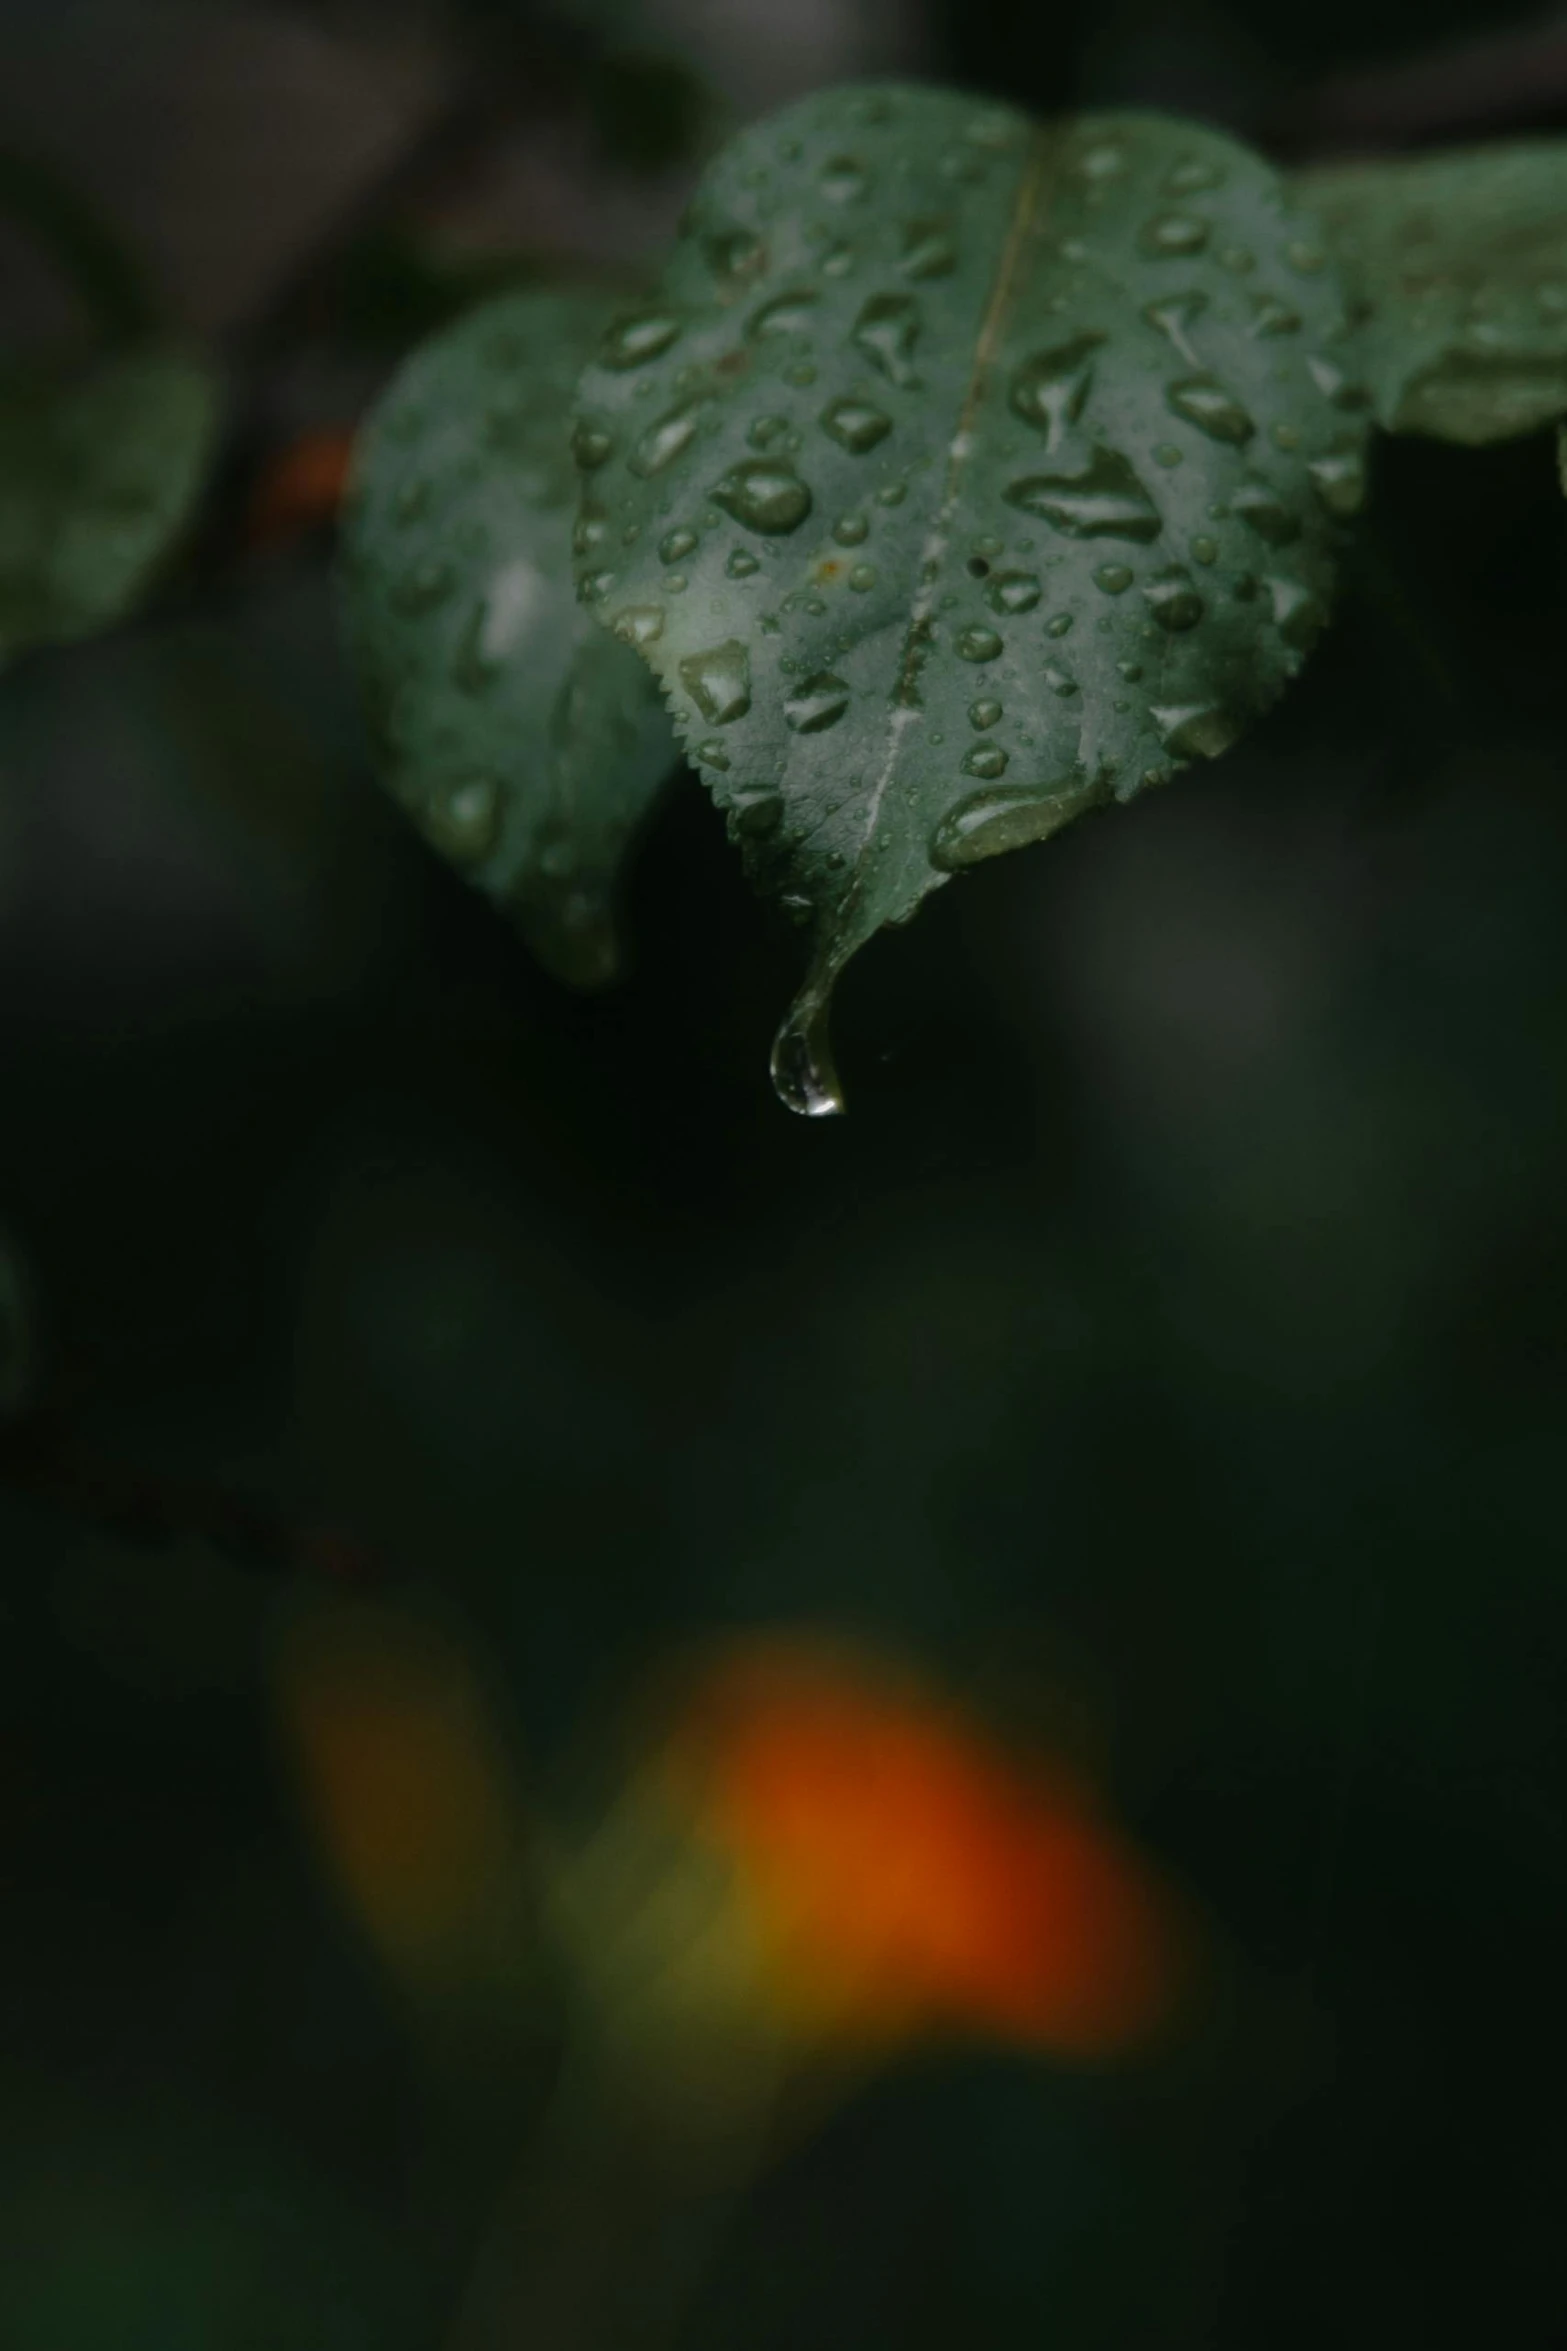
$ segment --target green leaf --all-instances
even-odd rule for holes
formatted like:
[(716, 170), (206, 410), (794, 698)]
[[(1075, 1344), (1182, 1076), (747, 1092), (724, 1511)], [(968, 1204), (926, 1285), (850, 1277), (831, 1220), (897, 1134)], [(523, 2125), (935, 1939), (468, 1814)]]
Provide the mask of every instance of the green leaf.
[(631, 842), (679, 754), (652, 682), (634, 656), (596, 627), (574, 599), (570, 566), (576, 483), (568, 440), (568, 408), (575, 377), (614, 307), (601, 293), (529, 291), (486, 304), (419, 352), (400, 372), (361, 442), (344, 552), (346, 617), (389, 787), (434, 845), (511, 914), (544, 964), (573, 985), (601, 985), (619, 961), (611, 910), (616, 879)]
[(949, 874), (1225, 749), (1296, 671), (1327, 610), (1339, 524), (1362, 497), (1363, 399), (1346, 373), (1344, 305), (1319, 239), (1258, 157), (1211, 131), (1149, 115), (1041, 125), (936, 89), (833, 90), (748, 131), (721, 156), (698, 192), (656, 300), (613, 324), (579, 391), (581, 593), (650, 663), (762, 886), (815, 930), (813, 967), (775, 1045), (774, 1078), (790, 1106), (813, 1114), (842, 1106), (825, 1034), (831, 986), (848, 958), (885, 923), (904, 920)]
[(1411, 160), (1318, 170), (1295, 183), (1323, 218), (1361, 317), (1358, 338), (1378, 420), (1386, 428), (1475, 446), (1526, 434), (1567, 413), (1567, 140), (1514, 143)]
[(214, 456), (219, 418), (218, 390), (211, 366), (183, 348), (157, 343), (126, 351), (82, 371), (15, 370), (0, 382), (0, 663), (33, 645), (86, 637), (121, 620), (143, 596), (192, 517)]

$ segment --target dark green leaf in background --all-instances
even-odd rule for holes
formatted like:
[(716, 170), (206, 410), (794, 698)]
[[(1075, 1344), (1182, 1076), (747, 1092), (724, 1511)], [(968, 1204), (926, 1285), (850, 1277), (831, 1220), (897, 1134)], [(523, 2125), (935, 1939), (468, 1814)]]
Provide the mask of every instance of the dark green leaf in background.
[(678, 755), (652, 680), (626, 648), (605, 635), (575, 601), (570, 569), (575, 477), (567, 439), (570, 389), (614, 306), (598, 293), (523, 292), (483, 306), (422, 351), (400, 373), (362, 443), (345, 548), (346, 615), (388, 784), (433, 844), (513, 915), (540, 959), (562, 979), (589, 986), (612, 978), (619, 957), (611, 916), (615, 881), (631, 841)]
[(1324, 221), (1361, 315), (1359, 338), (1378, 421), (1387, 428), (1476, 446), (1534, 431), (1567, 411), (1567, 140), (1551, 140), (1315, 171), (1296, 184)]
[(219, 389), (209, 364), (181, 347), (159, 342), (142, 345), (70, 373), (20, 367), (0, 382), (0, 663), (33, 645), (86, 637), (118, 621), (135, 607), (189, 522), (213, 461), (219, 420)]
[(1342, 299), (1320, 237), (1260, 159), (1223, 136), (1149, 114), (1046, 125), (936, 89), (830, 90), (744, 133), (700, 187), (656, 299), (615, 321), (581, 384), (576, 448), (585, 476), (578, 542), (583, 597), (649, 664), (763, 886), (815, 933), (812, 971), (775, 1048), (775, 1080), (792, 1107), (814, 1113), (840, 1106), (824, 1029), (833, 980), (858, 947), (958, 869), (1048, 835), (1083, 808), (1135, 792), (1227, 747), (1295, 672), (1326, 614), (1340, 524), (1362, 498), (1365, 397), (1353, 380)]

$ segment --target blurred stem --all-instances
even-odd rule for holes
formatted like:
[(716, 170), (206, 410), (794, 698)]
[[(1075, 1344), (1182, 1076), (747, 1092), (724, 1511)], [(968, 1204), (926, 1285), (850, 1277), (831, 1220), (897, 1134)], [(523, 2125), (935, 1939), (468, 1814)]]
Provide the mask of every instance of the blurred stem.
[(48, 257), (73, 288), (90, 318), (107, 339), (125, 340), (154, 331), (161, 323), (159, 306), (137, 258), (97, 210), (51, 167), (37, 159), (0, 149), (0, 213), (11, 218)]
[(664, 2124), (651, 2101), (626, 2099), (595, 2056), (570, 2056), (535, 2144), (501, 2202), (444, 2351), (675, 2351), (727, 2226), (757, 2169), (760, 2134), (725, 2134), (708, 2139)]

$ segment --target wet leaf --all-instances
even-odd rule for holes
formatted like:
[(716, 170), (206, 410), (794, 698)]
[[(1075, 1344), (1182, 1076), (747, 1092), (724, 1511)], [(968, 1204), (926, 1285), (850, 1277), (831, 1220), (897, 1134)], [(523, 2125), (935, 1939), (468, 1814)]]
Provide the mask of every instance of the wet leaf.
[(775, 1047), (774, 1077), (790, 1106), (812, 1113), (840, 1107), (824, 1028), (835, 975), (882, 924), (904, 919), (945, 876), (1224, 749), (1298, 668), (1327, 608), (1339, 525), (1360, 501), (1365, 420), (1348, 395), (1344, 305), (1319, 239), (1257, 156), (1210, 131), (1148, 115), (1041, 125), (936, 89), (829, 91), (747, 132), (722, 155), (699, 190), (657, 296), (613, 325), (578, 392), (578, 440), (589, 456), (578, 537), (581, 591), (608, 626), (636, 640), (763, 887), (815, 930), (812, 970)]
[(570, 571), (576, 477), (567, 437), (570, 388), (614, 307), (598, 294), (528, 292), (487, 303), (418, 353), (399, 374), (361, 442), (344, 549), (346, 614), (388, 785), (434, 845), (514, 917), (540, 959), (564, 980), (590, 986), (612, 978), (618, 959), (611, 910), (616, 879), (631, 841), (679, 754), (653, 684), (631, 651), (601, 631), (576, 603)]
[(1323, 220), (1361, 318), (1358, 339), (1377, 418), (1388, 430), (1478, 445), (1535, 431), (1567, 411), (1567, 140), (1551, 140), (1316, 171), (1296, 183)]
[(123, 352), (84, 370), (15, 369), (0, 384), (0, 663), (33, 645), (83, 638), (120, 620), (135, 607), (190, 521), (214, 456), (219, 415), (218, 387), (210, 365), (184, 349), (156, 342)]

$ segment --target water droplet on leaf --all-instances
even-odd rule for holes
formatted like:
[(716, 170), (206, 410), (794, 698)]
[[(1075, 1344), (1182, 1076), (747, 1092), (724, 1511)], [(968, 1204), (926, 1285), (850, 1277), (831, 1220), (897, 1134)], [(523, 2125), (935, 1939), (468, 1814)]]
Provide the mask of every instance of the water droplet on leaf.
[(1170, 383), (1165, 398), (1172, 411), (1194, 425), (1214, 441), (1237, 446), (1244, 444), (1256, 431), (1254, 420), (1213, 375), (1204, 373)]
[(868, 403), (849, 397), (835, 402), (823, 412), (819, 422), (836, 442), (850, 454), (864, 454), (875, 448), (892, 430), (891, 420), (881, 411)]
[(1171, 258), (1191, 256), (1203, 250), (1209, 239), (1209, 223), (1197, 216), (1177, 210), (1156, 215), (1144, 225), (1138, 240), (1143, 252), (1152, 258)]
[(918, 304), (911, 295), (883, 294), (872, 297), (863, 305), (852, 332), (852, 340), (890, 382), (899, 388), (917, 388), (920, 380), (911, 362), (921, 323)]
[(997, 658), (1003, 650), (1003, 640), (995, 631), (983, 625), (974, 625), (961, 630), (955, 642), (955, 649), (961, 658), (972, 663), (983, 663)]
[(1068, 344), (1024, 360), (1013, 373), (1008, 397), (1013, 412), (1047, 437), (1047, 451), (1053, 453), (1063, 439), (1068, 425), (1078, 422), (1092, 386), (1095, 356), (1106, 338), (1098, 332), (1083, 334)]
[(667, 313), (650, 310), (613, 321), (605, 335), (601, 356), (606, 367), (621, 371), (636, 368), (659, 356), (675, 342), (682, 330), (682, 322)]
[(731, 640), (682, 660), (678, 666), (681, 680), (703, 716), (712, 724), (726, 725), (744, 716), (751, 706), (748, 648), (738, 640)]
[(992, 608), (1000, 612), (1015, 614), (1030, 611), (1038, 605), (1041, 595), (1041, 584), (1036, 574), (1025, 571), (1009, 571), (994, 575), (987, 586), (986, 597)]
[(1078, 474), (1029, 476), (1012, 483), (1004, 493), (1009, 504), (1049, 521), (1055, 529), (1070, 537), (1117, 536), (1141, 542), (1153, 541), (1163, 528), (1159, 513), (1128, 460), (1119, 452), (1104, 446), (1097, 448), (1089, 464)]
[(1162, 628), (1172, 633), (1182, 633), (1196, 626), (1203, 617), (1205, 607), (1188, 572), (1181, 566), (1171, 566), (1145, 580), (1143, 592), (1153, 616)]
[(737, 464), (712, 493), (713, 500), (742, 525), (764, 535), (783, 535), (795, 529), (811, 511), (811, 491), (790, 466), (778, 461), (758, 459)]

